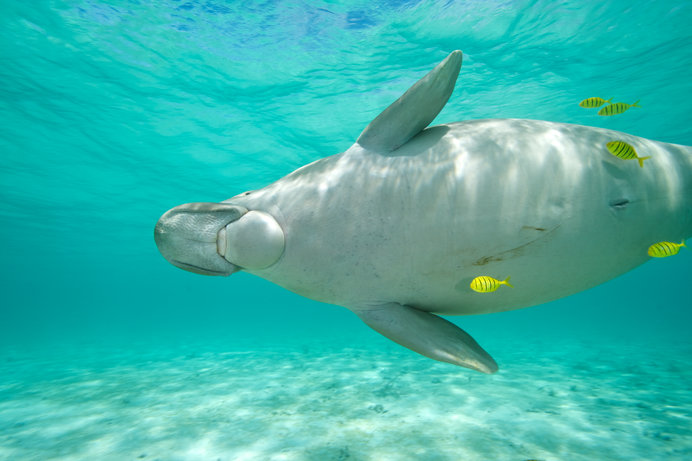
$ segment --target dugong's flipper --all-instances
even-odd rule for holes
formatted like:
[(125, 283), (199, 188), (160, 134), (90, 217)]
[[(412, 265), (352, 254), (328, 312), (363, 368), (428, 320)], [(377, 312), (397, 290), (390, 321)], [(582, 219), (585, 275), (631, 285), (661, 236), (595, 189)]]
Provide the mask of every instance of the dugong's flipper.
[(363, 131), (356, 142), (364, 148), (381, 154), (385, 154), (398, 148), (428, 126), (435, 118), (445, 105), (452, 93), (461, 67), (462, 59), (462, 51), (456, 50), (448, 55), (445, 59), (375, 118)]
[(383, 335), (399, 344), (423, 355), (436, 360), (450, 363), (489, 374), (494, 373), (498, 370), (498, 366), (491, 356), (479, 346), (473, 338), (454, 324), (436, 315), (396, 303), (390, 303), (365, 309), (353, 309), (356, 314), (369, 326)]

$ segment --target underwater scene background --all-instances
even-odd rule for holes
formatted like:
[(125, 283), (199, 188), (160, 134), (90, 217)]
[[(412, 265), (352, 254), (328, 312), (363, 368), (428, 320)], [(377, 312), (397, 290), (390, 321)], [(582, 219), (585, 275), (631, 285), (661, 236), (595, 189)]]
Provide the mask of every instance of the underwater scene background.
[[(180, 203), (221, 200), (263, 186), (316, 159), (346, 150), (375, 116), (454, 49), (464, 50), (464, 63), (453, 96), (434, 123), (483, 118), (529, 118), (604, 127), (670, 143), (692, 145), (692, 3), (684, 1), (206, 1), (3, 1), (0, 5), (0, 211), (0, 459), (15, 460), (459, 460), (692, 460), (692, 315), (691, 252), (684, 248), (674, 257), (653, 260), (623, 276), (585, 292), (544, 305), (506, 313), (450, 319), (468, 331), (499, 362), (501, 372), (490, 376), (426, 359), (379, 336), (344, 308), (312, 302), (253, 276), (205, 277), (178, 270), (160, 257), (151, 235), (161, 213)], [(642, 105), (615, 117), (601, 117), (577, 104), (593, 95)]]

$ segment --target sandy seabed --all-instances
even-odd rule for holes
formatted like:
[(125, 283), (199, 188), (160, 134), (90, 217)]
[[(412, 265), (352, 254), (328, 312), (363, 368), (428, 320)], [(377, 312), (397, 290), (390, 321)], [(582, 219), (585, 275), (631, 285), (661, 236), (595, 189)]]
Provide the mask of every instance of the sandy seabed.
[(598, 345), (575, 342), (543, 341), (493, 348), (502, 369), (490, 376), (425, 359), (396, 346), (358, 349), (315, 343), (222, 351), (214, 346), (189, 345), (175, 348), (137, 347), (84, 347), (69, 350), (29, 351), (18, 348), (0, 348), (0, 459), (7, 460), (436, 460), (692, 460), (692, 344), (654, 347), (652, 342)]

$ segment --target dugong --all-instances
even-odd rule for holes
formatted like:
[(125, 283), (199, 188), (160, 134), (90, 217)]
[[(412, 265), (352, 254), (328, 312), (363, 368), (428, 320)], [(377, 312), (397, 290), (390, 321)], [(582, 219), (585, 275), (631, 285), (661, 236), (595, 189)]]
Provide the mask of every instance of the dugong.
[[(203, 275), (229, 275), (242, 269), (310, 299), (347, 307), (377, 332), (424, 356), (487, 373), (498, 371), (496, 362), (469, 334), (440, 316), (493, 313), (540, 304), (593, 287), (626, 272), (648, 260), (647, 248), (660, 240), (677, 242), (692, 235), (692, 147), (662, 143), (607, 129), (544, 121), (509, 119), (471, 120), (428, 127), (452, 95), (463, 56), (457, 49), (375, 118), (347, 151), (315, 161), (261, 189), (242, 193), (220, 203), (187, 203), (168, 210), (156, 223), (154, 237), (161, 254), (174, 266)], [(641, 156), (650, 156), (645, 165), (615, 157), (605, 146), (614, 140), (629, 142)], [(489, 294), (470, 290), (470, 281), (483, 274), (502, 280), (511, 275), (512, 288), (504, 286)]]

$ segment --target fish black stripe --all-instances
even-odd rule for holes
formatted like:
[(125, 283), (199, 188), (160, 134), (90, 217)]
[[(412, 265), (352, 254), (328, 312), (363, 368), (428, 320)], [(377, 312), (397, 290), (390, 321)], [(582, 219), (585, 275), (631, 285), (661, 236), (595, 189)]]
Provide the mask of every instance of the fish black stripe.
[(664, 242), (660, 242), (662, 243), (659, 243), (659, 246), (661, 254), (665, 256), (667, 252), (667, 249)]
[(616, 150), (615, 154), (616, 156), (620, 156), (621, 152), (624, 147), (624, 143), (620, 142), (621, 141), (616, 141)]
[(662, 244), (663, 243), (658, 243), (657, 245), (656, 243), (657, 252), (658, 256), (664, 255), (665, 253), (665, 249)]

